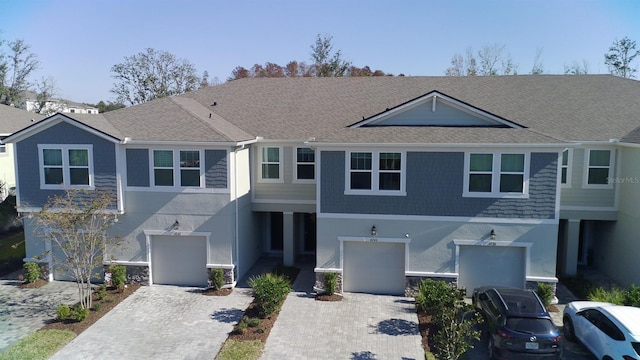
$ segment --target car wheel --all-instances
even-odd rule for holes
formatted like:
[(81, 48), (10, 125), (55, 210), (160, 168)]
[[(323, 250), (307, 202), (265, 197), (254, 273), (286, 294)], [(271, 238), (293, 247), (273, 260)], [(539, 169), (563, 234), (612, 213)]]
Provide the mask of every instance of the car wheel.
[(614, 360), (612, 358), (608, 356), (604, 356), (603, 359), (604, 360)]
[(491, 334), (489, 334), (488, 345), (488, 358), (491, 360), (495, 359), (495, 353), (494, 342)]
[(569, 341), (573, 342), (576, 340), (574, 327), (571, 319), (567, 316), (566, 315), (563, 319), (563, 331), (565, 338)]

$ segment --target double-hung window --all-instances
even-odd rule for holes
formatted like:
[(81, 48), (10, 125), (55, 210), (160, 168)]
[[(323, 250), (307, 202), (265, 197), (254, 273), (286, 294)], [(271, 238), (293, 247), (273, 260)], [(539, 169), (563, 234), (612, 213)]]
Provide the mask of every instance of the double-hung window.
[(159, 187), (172, 187), (195, 188), (203, 187), (203, 183), (202, 179), (203, 175), (201, 163), (202, 154), (201, 150), (152, 150), (153, 174), (153, 185)]
[(93, 185), (92, 145), (46, 145), (42, 144), (37, 146), (39, 150), (40, 178), (41, 188), (46, 189), (59, 189), (68, 188), (91, 189)]
[(7, 150), (6, 144), (0, 143), (0, 154), (4, 154), (8, 151)]
[(315, 153), (313, 149), (307, 148), (296, 148), (296, 154), (295, 179), (299, 181), (311, 181), (315, 179)]
[(571, 183), (571, 161), (572, 153), (571, 149), (566, 149), (562, 152), (561, 173), (561, 184), (564, 186), (569, 187)]
[(281, 164), (282, 156), (282, 149), (279, 147), (262, 147), (260, 151), (261, 171), (260, 180), (264, 182), (283, 182), (282, 173), (282, 168)]
[(523, 197), (528, 195), (528, 178), (529, 154), (525, 153), (467, 153), (465, 160), (466, 178), (465, 176), (463, 196), (471, 197)]
[(405, 164), (405, 155), (401, 152), (381, 152), (352, 152), (348, 153), (348, 157), (346, 171), (347, 175), (346, 184), (346, 193), (351, 194), (374, 193), (378, 195), (404, 195), (405, 189)]
[(612, 176), (612, 156), (613, 152), (611, 150), (599, 149), (588, 149), (587, 165), (586, 184), (589, 187), (608, 187), (612, 186), (610, 181)]

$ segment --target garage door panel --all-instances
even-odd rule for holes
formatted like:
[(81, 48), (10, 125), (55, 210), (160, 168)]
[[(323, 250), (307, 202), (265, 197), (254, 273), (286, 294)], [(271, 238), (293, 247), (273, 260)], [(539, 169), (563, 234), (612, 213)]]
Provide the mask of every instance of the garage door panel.
[(152, 238), (151, 247), (151, 256), (153, 283), (158, 284), (178, 285), (187, 286), (207, 286), (207, 278), (206, 265), (207, 261), (206, 252), (206, 238), (202, 237), (172, 236), (158, 236)]
[(473, 289), (480, 286), (507, 286), (521, 288), (524, 286), (525, 276), (525, 253), (524, 248), (520, 247), (506, 246), (461, 246), (459, 253), (459, 276), (458, 285), (467, 289), (467, 295), (470, 295)]
[(388, 294), (403, 294), (405, 287), (405, 243), (361, 242), (345, 242), (343, 250), (343, 290), (349, 292), (358, 292)]

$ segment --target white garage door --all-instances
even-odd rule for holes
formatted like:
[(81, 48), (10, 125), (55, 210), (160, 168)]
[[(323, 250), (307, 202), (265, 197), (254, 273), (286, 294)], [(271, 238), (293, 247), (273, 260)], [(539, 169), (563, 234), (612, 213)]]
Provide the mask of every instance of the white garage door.
[(521, 247), (501, 246), (460, 246), (459, 257), (459, 273), (458, 286), (466, 288), (468, 297), (470, 296), (474, 288), (481, 286), (508, 286), (512, 287), (523, 288), (525, 283), (525, 248)]
[(205, 237), (183, 236), (153, 236), (151, 242), (151, 256), (152, 278), (154, 284), (164, 284), (190, 286), (207, 286), (207, 272), (206, 267), (207, 257)]
[(405, 243), (359, 242), (345, 241), (343, 251), (343, 290), (349, 292), (358, 292), (399, 295), (404, 294), (405, 286)]

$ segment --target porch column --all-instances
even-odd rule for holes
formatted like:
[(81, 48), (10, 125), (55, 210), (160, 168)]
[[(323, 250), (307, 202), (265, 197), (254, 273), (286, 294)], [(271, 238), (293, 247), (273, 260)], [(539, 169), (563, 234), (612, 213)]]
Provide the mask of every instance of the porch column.
[(573, 276), (577, 274), (577, 268), (579, 245), (580, 225), (581, 219), (569, 219), (567, 223), (567, 232), (564, 256), (564, 265), (562, 271), (563, 275)]
[(295, 255), (294, 232), (294, 212), (283, 212), (283, 264), (286, 266), (292, 266), (295, 261)]

